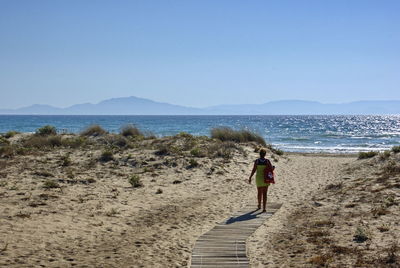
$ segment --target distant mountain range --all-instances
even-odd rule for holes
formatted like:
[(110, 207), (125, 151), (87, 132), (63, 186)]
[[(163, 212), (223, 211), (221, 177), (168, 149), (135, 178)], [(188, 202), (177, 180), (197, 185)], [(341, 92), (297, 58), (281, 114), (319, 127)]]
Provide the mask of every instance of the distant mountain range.
[(157, 102), (147, 99), (132, 97), (126, 97), (122, 98), (115, 98), (102, 101), (96, 104), (87, 103), (74, 105), (66, 108), (59, 108), (48, 105), (39, 105), (37, 104), (17, 109), (0, 109), (0, 114), (48, 115), (302, 115), (319, 114), (323, 115), (330, 114), (334, 115), (345, 114), (366, 114), (370, 115), (375, 114), (400, 114), (400, 100), (380, 101), (360, 101), (347, 103), (333, 104), (325, 104), (313, 101), (293, 100), (274, 101), (261, 104), (221, 105), (204, 108), (198, 108), (188, 107)]

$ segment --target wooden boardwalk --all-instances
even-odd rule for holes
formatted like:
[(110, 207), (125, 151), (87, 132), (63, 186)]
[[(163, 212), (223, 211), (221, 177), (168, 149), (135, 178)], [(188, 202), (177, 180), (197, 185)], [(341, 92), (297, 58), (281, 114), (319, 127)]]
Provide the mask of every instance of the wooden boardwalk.
[(262, 225), (265, 220), (270, 217), (280, 208), (282, 204), (272, 203), (267, 203), (266, 213), (261, 213), (261, 210), (255, 210), (254, 206), (247, 206), (243, 208), (228, 219), (218, 224), (212, 229), (198, 238), (195, 244), (192, 254), (191, 267), (196, 268), (203, 268), (216, 267), (220, 268), (229, 267), (249, 267), (249, 261), (246, 255), (246, 240), (258, 227)]

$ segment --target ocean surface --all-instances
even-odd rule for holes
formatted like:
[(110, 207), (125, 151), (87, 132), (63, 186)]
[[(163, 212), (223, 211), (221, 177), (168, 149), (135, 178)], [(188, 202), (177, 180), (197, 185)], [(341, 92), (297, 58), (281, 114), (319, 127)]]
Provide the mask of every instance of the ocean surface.
[(291, 116), (287, 115), (265, 116), (87, 116), (65, 115), (50, 116), (28, 115), (0, 115), (0, 134), (12, 130), (23, 132), (34, 132), (37, 128), (47, 125), (53, 125), (61, 132), (69, 132), (78, 133), (90, 125), (98, 124), (110, 132), (118, 132), (123, 125), (133, 124), (142, 130), (158, 136), (174, 135), (180, 132), (187, 132), (194, 135), (204, 135), (209, 136), (212, 128), (220, 126), (226, 126), (236, 129), (249, 129), (262, 135), (267, 142), (284, 151), (297, 152), (318, 152), (341, 153), (352, 153), (362, 151), (382, 151), (400, 145), (400, 115), (386, 116), (376, 116), (334, 115), (330, 116), (322, 115), (305, 115)]

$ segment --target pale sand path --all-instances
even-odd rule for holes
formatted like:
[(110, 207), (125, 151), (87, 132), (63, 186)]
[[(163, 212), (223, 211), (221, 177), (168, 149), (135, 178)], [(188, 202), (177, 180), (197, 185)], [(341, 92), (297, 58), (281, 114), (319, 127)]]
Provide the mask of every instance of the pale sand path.
[(302, 202), (311, 202), (311, 197), (316, 194), (318, 190), (323, 190), (326, 185), (336, 182), (342, 178), (342, 171), (348, 163), (354, 162), (356, 158), (353, 156), (337, 156), (304, 154), (306, 155), (289, 155), (288, 159), (279, 162), (277, 171), (277, 183), (271, 187), (269, 194), (269, 200), (274, 202), (283, 203), (282, 208), (253, 234), (248, 240), (248, 256), (250, 257), (251, 267), (279, 267), (277, 263), (281, 263), (282, 257), (274, 251), (272, 237), (284, 231), (286, 217), (292, 213)]
[[(0, 216), (1, 248), (7, 243), (7, 250), (0, 254), (0, 266), (15, 267), (25, 267), (45, 265), (47, 267), (94, 267), (188, 267), (192, 249), (197, 238), (236, 211), (249, 204), (256, 204), (256, 186), (245, 184), (257, 154), (248, 147), (248, 156), (236, 155), (230, 163), (222, 163), (220, 159), (212, 160), (205, 158), (198, 160), (202, 166), (194, 169), (174, 168), (156, 169), (157, 177), (143, 177), (145, 187), (132, 190), (127, 182), (127, 174), (131, 174), (132, 168), (125, 166), (99, 165), (93, 170), (87, 171), (79, 169), (75, 171), (77, 178), (95, 178), (97, 182), (87, 185), (78, 184), (65, 186), (61, 193), (58, 189), (45, 191), (40, 189), (41, 182), (31, 174), (42, 166), (50, 166), (50, 170), (57, 176), (56, 163), (62, 154), (56, 153), (47, 155), (44, 162), (40, 157), (30, 156), (23, 160), (13, 160), (3, 181), (7, 181), (7, 186), (0, 188), (1, 207)], [(277, 184), (270, 188), (269, 202), (284, 203), (283, 207), (248, 239), (248, 256), (252, 267), (261, 267), (272, 263), (281, 257), (270, 248), (272, 235), (280, 232), (287, 215), (319, 189), (335, 181), (341, 166), (355, 158), (343, 157), (308, 155), (286, 155), (276, 163)], [(154, 156), (153, 152), (141, 150), (136, 156), (145, 159)], [(72, 156), (73, 162), (86, 162), (84, 152)], [(219, 165), (210, 175), (210, 166)], [(158, 188), (162, 188), (162, 194), (155, 194)], [(40, 194), (47, 194), (46, 201)], [(182, 182), (178, 184), (173, 184), (177, 180)]]

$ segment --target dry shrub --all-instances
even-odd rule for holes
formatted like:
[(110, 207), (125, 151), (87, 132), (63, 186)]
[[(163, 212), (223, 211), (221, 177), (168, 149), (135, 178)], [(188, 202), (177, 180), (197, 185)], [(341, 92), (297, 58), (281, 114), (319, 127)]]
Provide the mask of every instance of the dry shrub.
[(46, 180), (43, 184), (43, 188), (48, 189), (56, 188), (60, 188), (60, 186), (56, 181), (52, 180)]
[(12, 158), (17, 152), (17, 148), (15, 146), (11, 145), (6, 145), (8, 146), (4, 146), (0, 147), (0, 157), (5, 158)]
[(113, 154), (112, 151), (108, 150), (105, 150), (105, 152), (104, 150), (99, 158), (100, 161), (103, 162), (107, 162), (113, 160), (114, 160)]
[(7, 167), (7, 162), (2, 160), (0, 160), (0, 169), (3, 170)]
[(210, 145), (208, 148), (208, 155), (212, 157), (221, 157), (226, 159), (230, 158), (233, 154), (235, 150), (239, 150), (238, 149), (237, 145), (233, 142), (218, 142), (220, 143), (215, 143)]
[(129, 137), (144, 136), (144, 135), (135, 125), (129, 124), (124, 126), (123, 126), (120, 131), (120, 133), (122, 136)]
[(334, 222), (332, 220), (328, 219), (324, 219), (322, 220), (318, 220), (313, 223), (313, 226), (316, 227), (332, 227), (334, 226)]
[(387, 164), (383, 166), (383, 172), (382, 172), (384, 175), (391, 176), (400, 174), (400, 164), (393, 160), (389, 160)]
[(117, 135), (110, 135), (112, 136), (108, 136), (106, 140), (109, 145), (113, 145), (121, 148), (126, 147), (130, 144), (129, 143), (127, 139), (123, 136)]
[(92, 137), (101, 136), (107, 134), (107, 131), (103, 129), (100, 125), (91, 125), (81, 132), (80, 135), (85, 136), (94, 136)]
[(38, 176), (47, 177), (51, 177), (55, 176), (51, 173), (47, 171), (43, 170), (39, 171), (35, 171), (33, 174)]
[(331, 262), (332, 258), (332, 256), (328, 254), (323, 254), (321, 255), (315, 256), (310, 259), (309, 262), (310, 263), (317, 266), (318, 267), (327, 267), (327, 265)]
[(375, 207), (371, 209), (371, 212), (374, 217), (385, 215), (389, 214), (391, 212), (383, 206), (379, 206), (381, 207)]
[(330, 184), (325, 187), (326, 190), (329, 190), (334, 191), (339, 190), (343, 188), (343, 183), (341, 182), (337, 184)]
[(333, 245), (330, 247), (330, 251), (335, 254), (353, 254), (357, 253), (357, 250), (352, 248), (345, 247), (341, 246)]
[(156, 154), (154, 155), (163, 156), (172, 154), (173, 151), (170, 145), (165, 144), (161, 144), (156, 150), (154, 153)]
[(53, 147), (57, 147), (62, 145), (62, 141), (60, 136), (56, 135), (46, 136), (43, 136), (33, 135), (23, 141), (22, 144), (24, 147), (31, 148), (37, 148), (37, 149)]
[(82, 146), (86, 143), (86, 139), (83, 137), (72, 137), (70, 138), (62, 139), (62, 146), (72, 148), (78, 148)]
[(244, 142), (251, 142), (253, 141), (258, 143), (264, 146), (266, 146), (266, 142), (262, 136), (256, 133), (244, 129), (236, 131), (228, 127), (216, 127), (218, 128), (213, 128), (211, 131), (211, 137), (222, 141)]

